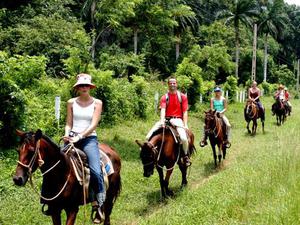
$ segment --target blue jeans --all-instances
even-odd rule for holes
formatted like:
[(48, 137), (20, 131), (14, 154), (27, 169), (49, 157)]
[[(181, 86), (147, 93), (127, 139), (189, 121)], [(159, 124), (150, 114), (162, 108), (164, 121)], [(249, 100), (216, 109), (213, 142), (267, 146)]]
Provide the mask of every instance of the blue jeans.
[(76, 143), (75, 144), (76, 147), (84, 151), (87, 156), (89, 168), (90, 168), (91, 178), (90, 184), (95, 194), (102, 193), (106, 192), (105, 191), (103, 173), (101, 167), (101, 163), (100, 154), (98, 146), (97, 136), (89, 136), (85, 138)]

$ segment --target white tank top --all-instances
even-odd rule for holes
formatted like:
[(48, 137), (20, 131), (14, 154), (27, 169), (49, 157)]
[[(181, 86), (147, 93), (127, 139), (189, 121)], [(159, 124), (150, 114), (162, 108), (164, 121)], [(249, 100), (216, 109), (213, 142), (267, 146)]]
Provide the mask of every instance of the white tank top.
[[(95, 100), (93, 100), (92, 104), (89, 105), (85, 107), (80, 106), (75, 100), (73, 103), (73, 124), (72, 131), (78, 133), (80, 133), (87, 129), (90, 125), (92, 121), (93, 115), (95, 108)], [(97, 136), (95, 129), (89, 136)]]

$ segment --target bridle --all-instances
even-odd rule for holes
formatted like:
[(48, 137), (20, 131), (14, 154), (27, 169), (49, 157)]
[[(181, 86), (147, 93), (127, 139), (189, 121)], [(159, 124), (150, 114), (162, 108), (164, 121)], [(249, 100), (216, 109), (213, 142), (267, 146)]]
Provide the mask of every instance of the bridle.
[[(41, 195), (34, 187), (32, 180), (32, 170), (36, 159), (38, 156), (38, 167), (40, 168), (43, 166), (44, 162), (44, 161), (41, 156), (40, 151), (40, 141), (39, 139), (36, 143), (33, 156), (28, 164), (25, 164), (18, 160), (17, 159), (18, 164), (28, 169), (28, 173), (31, 186), (36, 193), (44, 200), (49, 201), (51, 201), (57, 198), (63, 192), (67, 185), (68, 184), (71, 173), (71, 171), (70, 171), (66, 180), (63, 186), (59, 192), (54, 196), (50, 198), (47, 198)], [(48, 173), (52, 170), (59, 164), (61, 160), (58, 160), (56, 163), (44, 172), (43, 171), (42, 176), (46, 175)], [(24, 150), (26, 146), (26, 143), (24, 143), (22, 149)]]
[(214, 134), (215, 138), (217, 138), (221, 132), (222, 128), (221, 123), (218, 117), (216, 116), (218, 115), (209, 115), (210, 119), (214, 121), (214, 123), (211, 127), (207, 128), (206, 129), (206, 124), (205, 127), (204, 132), (207, 134)]
[[(250, 119), (252, 119), (257, 115), (257, 111), (256, 106), (254, 102), (248, 102), (247, 107), (246, 105), (247, 109), (246, 110), (248, 115)], [(251, 110), (248, 114), (248, 110), (250, 106), (252, 106), (251, 109)], [(250, 116), (251, 115), (253, 116)]]
[[(159, 164), (158, 162), (160, 158), (165, 137), (165, 128), (166, 130), (165, 126), (163, 129), (163, 133), (162, 140), (159, 151), (157, 150), (157, 146), (154, 145), (150, 142), (146, 142), (151, 145), (152, 154), (153, 152), (154, 154), (153, 161), (152, 161), (148, 163), (143, 164), (144, 167), (149, 166), (153, 164), (158, 167), (162, 169), (164, 169), (164, 167), (160, 165)], [(166, 171), (173, 170), (177, 163), (179, 159), (180, 155), (180, 144), (179, 146), (177, 158), (174, 164), (171, 168), (167, 168), (165, 169)]]

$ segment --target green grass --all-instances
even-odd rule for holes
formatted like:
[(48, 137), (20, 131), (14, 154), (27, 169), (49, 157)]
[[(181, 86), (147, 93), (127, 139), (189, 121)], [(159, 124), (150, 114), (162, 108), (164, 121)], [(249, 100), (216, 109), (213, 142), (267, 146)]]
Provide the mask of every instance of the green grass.
[[(147, 132), (158, 118), (154, 117), (148, 121), (126, 121), (120, 126), (98, 130), (100, 140), (110, 144), (116, 148), (122, 157), (122, 192), (114, 207), (112, 215), (112, 224), (155, 224), (159, 225), (196, 224), (300, 224), (299, 212), (300, 208), (300, 144), (299, 140), (300, 136), (300, 104), (298, 100), (293, 101), (294, 111), (292, 115), (283, 126), (279, 127), (275, 124), (275, 118), (270, 114), (271, 98), (264, 98), (264, 104), (267, 109), (264, 135), (261, 130), (261, 126), (259, 122), (257, 134), (254, 138), (247, 134), (243, 117), (243, 103), (231, 104), (227, 114), (233, 128), (232, 141), (232, 146), (221, 169), (214, 170), (212, 152), (209, 146), (202, 149), (198, 147), (203, 123), (200, 114), (191, 115), (189, 125), (196, 137), (197, 152), (192, 159), (193, 163), (188, 176), (189, 186), (182, 191), (179, 190), (181, 179), (179, 169), (176, 168), (171, 178), (170, 185), (177, 195), (173, 198), (161, 201), (158, 177), (156, 172), (151, 178), (143, 178), (138, 146), (134, 143), (134, 139), (144, 139)], [(51, 224), (50, 218), (42, 215), (38, 197), (28, 185), (24, 188), (14, 187), (11, 180), (16, 164), (16, 153), (12, 151), (4, 151), (0, 156), (0, 169), (1, 173), (0, 188), (0, 224)], [(81, 207), (76, 224), (84, 224), (83, 207)], [(91, 224), (87, 218), (86, 224)]]

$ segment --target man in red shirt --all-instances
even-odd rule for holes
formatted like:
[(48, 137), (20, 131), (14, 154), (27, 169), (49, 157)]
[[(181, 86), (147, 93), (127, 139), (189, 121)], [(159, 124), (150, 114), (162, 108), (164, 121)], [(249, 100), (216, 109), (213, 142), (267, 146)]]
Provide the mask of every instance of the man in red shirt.
[(187, 96), (178, 91), (177, 90), (177, 82), (175, 78), (170, 78), (168, 81), (168, 85), (169, 89), (168, 93), (162, 96), (160, 102), (160, 110), (161, 108), (160, 117), (160, 121), (155, 124), (146, 136), (147, 140), (152, 136), (153, 132), (160, 128), (165, 126), (165, 119), (169, 120), (172, 125), (175, 126), (181, 140), (183, 149), (185, 155), (183, 159), (187, 167), (191, 165), (188, 155), (188, 139), (186, 131), (188, 128), (188, 101)]

